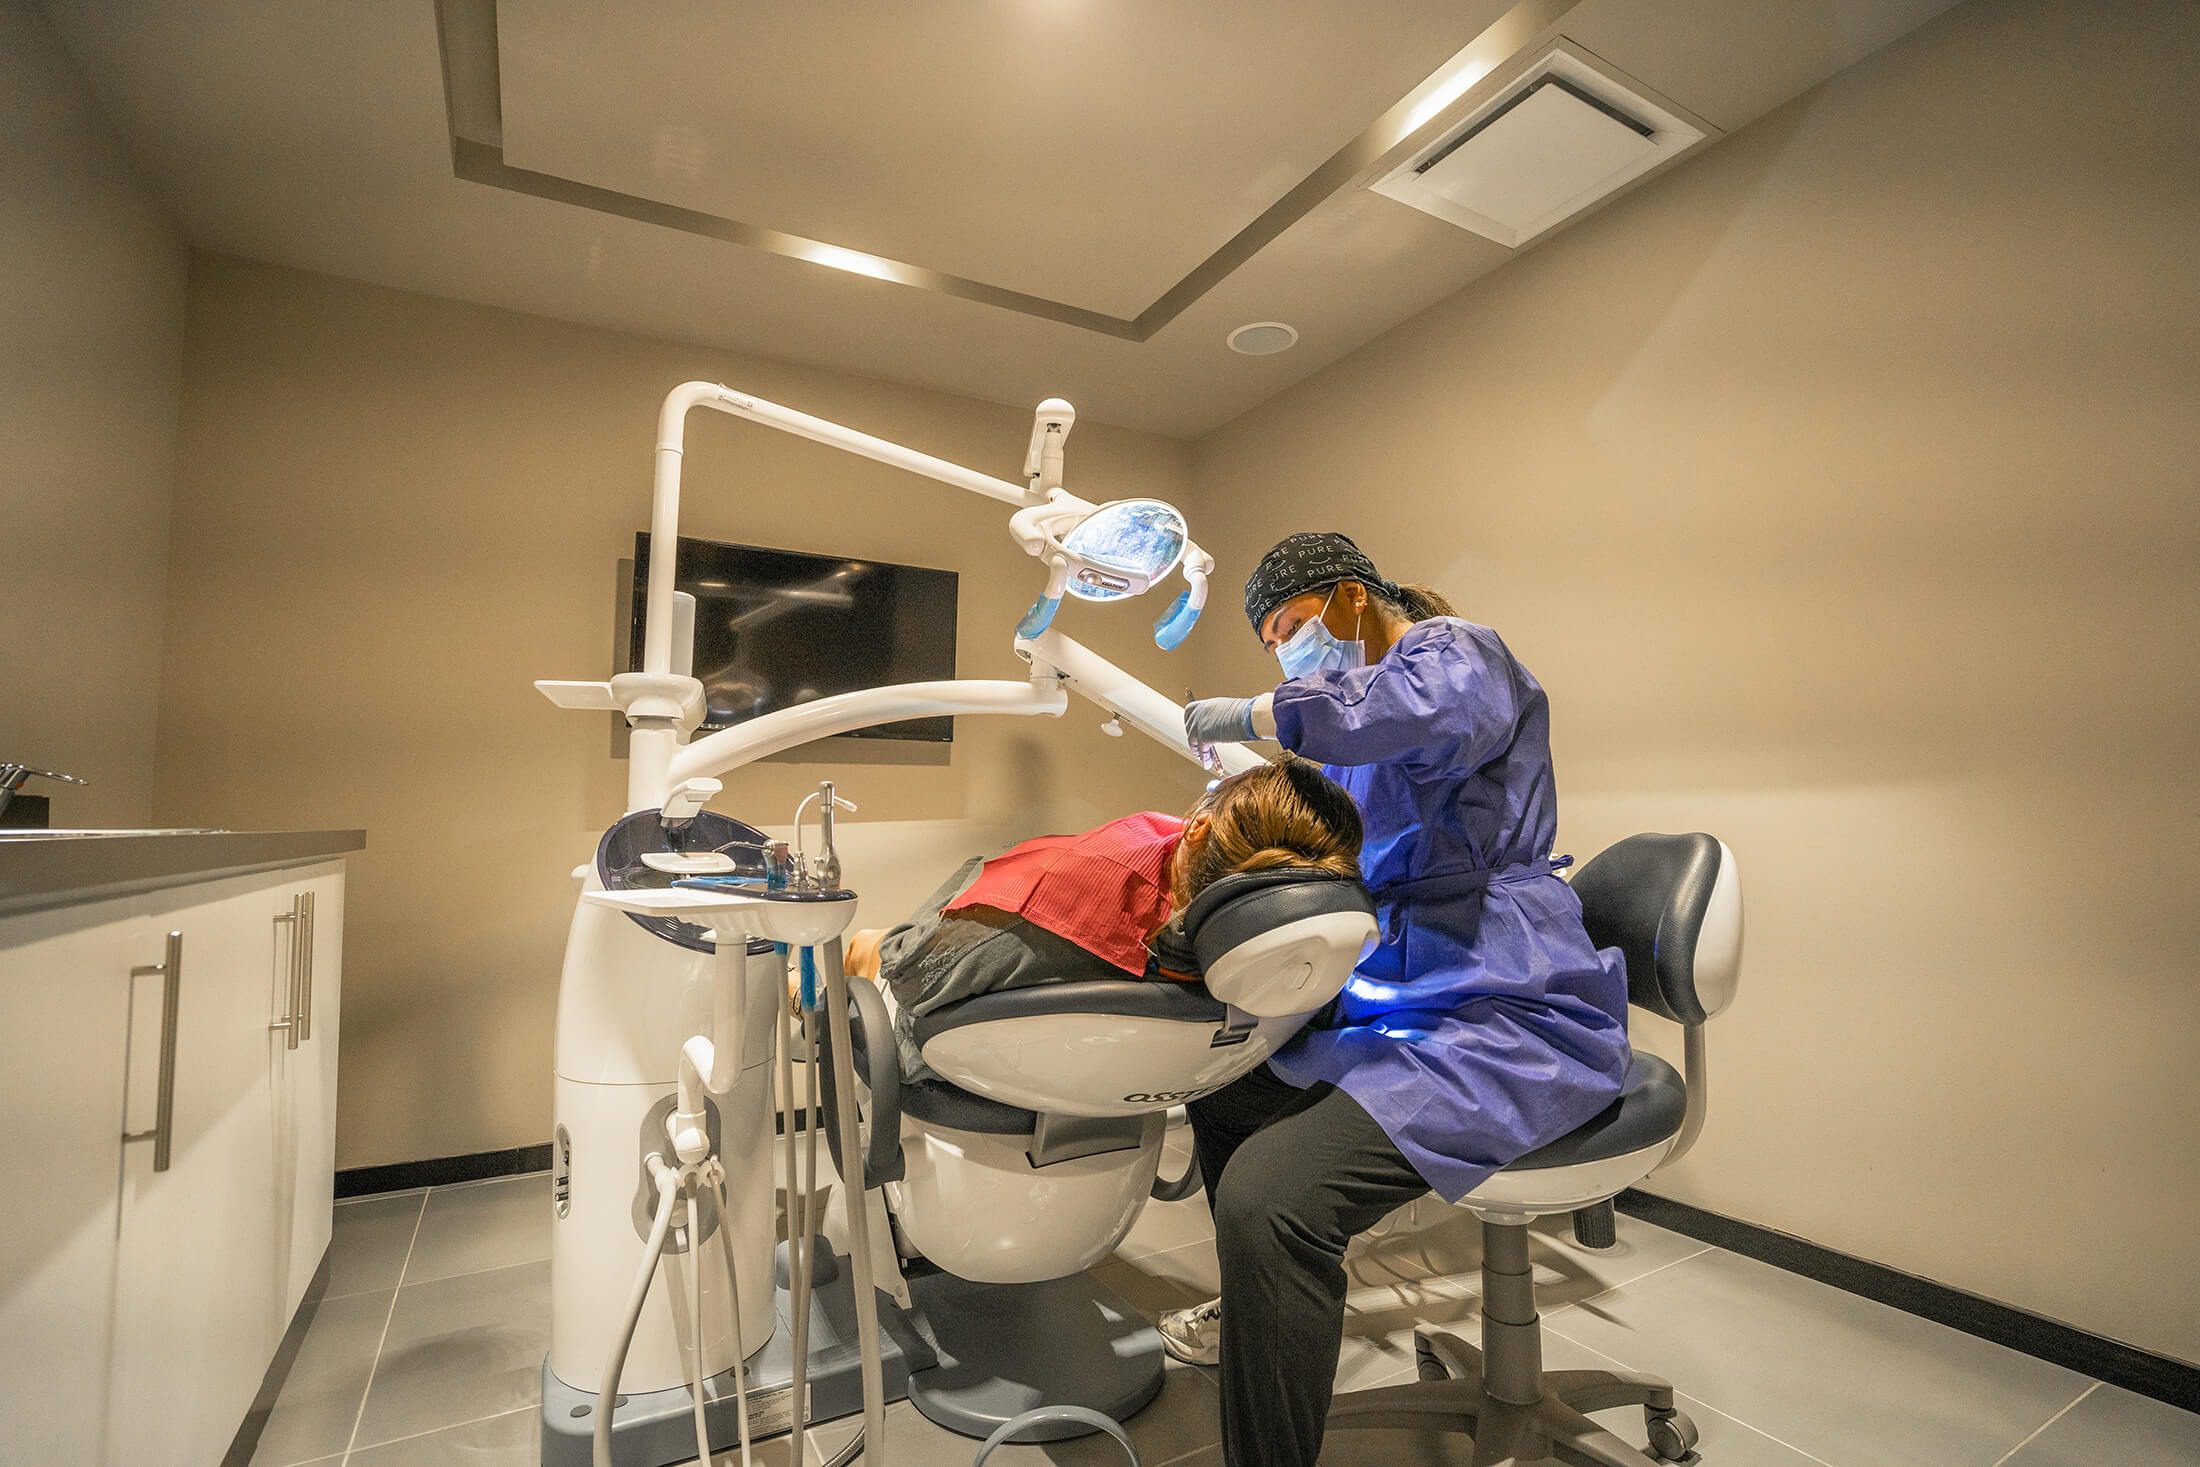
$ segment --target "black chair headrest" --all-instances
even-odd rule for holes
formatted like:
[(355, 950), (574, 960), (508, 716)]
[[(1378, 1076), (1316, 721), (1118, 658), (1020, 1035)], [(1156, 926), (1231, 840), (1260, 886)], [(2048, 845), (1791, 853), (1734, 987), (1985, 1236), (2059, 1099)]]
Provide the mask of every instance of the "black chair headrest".
[(1570, 883), (1582, 904), (1585, 927), (1597, 947), (1618, 947), (1625, 956), (1630, 1002), (1685, 1025), (1699, 1025), (1730, 1002), (1738, 976), (1741, 920), (1738, 875), (1722, 843), (1708, 834), (1649, 834), (1624, 838), (1583, 865)]
[(1231, 874), (1213, 883), (1188, 906), (1181, 919), (1181, 933), (1192, 949), (1202, 971), (1249, 938), (1306, 917), (1337, 912), (1363, 912), (1372, 917), (1376, 906), (1363, 885), (1356, 879), (1309, 867), (1285, 867)]

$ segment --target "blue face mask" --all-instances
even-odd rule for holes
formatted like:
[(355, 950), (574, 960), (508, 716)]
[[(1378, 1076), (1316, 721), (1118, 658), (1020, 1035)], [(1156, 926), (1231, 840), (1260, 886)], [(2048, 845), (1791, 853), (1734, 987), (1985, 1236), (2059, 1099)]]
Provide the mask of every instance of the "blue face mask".
[(1305, 621), (1292, 635), (1277, 647), (1276, 654), (1286, 679), (1296, 679), (1319, 671), (1345, 671), (1365, 665), (1365, 641), (1336, 639), (1323, 621), (1336, 589), (1333, 585), (1321, 613)]

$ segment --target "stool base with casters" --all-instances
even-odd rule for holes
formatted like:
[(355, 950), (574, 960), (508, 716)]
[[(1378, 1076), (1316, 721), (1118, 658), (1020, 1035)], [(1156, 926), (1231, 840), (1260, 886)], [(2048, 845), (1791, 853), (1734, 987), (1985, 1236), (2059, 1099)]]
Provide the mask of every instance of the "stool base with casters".
[[(1333, 1399), (1328, 1416), (1329, 1429), (1411, 1429), (1461, 1432), (1473, 1438), (1475, 1463), (1560, 1462), (1576, 1467), (1646, 1467), (1646, 1463), (1692, 1463), (1697, 1433), (1694, 1424), (1675, 1408), (1672, 1384), (1653, 1375), (1601, 1370), (1543, 1371), (1530, 1282), (1527, 1231), (1522, 1224), (1484, 1221), (1484, 1349), (1444, 1331), (1416, 1331), (1417, 1383), (1353, 1392)], [(1590, 1418), (1588, 1413), (1638, 1404), (1647, 1412), (1650, 1450), (1647, 1455)]]

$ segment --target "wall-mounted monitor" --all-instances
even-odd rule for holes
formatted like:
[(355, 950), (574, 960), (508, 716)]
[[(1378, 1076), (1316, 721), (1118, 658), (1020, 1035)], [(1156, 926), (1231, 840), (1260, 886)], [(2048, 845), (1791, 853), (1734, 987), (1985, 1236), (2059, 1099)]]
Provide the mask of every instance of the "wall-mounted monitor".
[[(949, 571), (683, 538), (677, 544), (675, 587), (696, 597), (694, 674), (706, 687), (707, 713), (701, 732), (713, 731), (819, 698), (889, 684), (949, 679), (955, 677), (957, 574)], [(636, 537), (628, 666), (641, 665), (651, 542), (645, 531)], [(948, 742), (953, 738), (953, 718), (943, 716), (907, 720), (862, 731), (856, 737)]]

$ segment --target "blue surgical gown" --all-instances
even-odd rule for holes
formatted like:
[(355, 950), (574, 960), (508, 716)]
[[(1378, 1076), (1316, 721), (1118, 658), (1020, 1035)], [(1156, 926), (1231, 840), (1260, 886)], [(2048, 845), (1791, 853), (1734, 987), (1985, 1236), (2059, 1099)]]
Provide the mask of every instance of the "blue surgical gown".
[(1443, 617), (1418, 624), (1373, 666), (1294, 678), (1273, 694), (1278, 737), (1285, 748), (1319, 762), (1355, 797), (1365, 824), (1362, 870), (1378, 904), (1383, 934), (1336, 1002), (1271, 1059), (1272, 1070), (1296, 1086), (1332, 1081), (1367, 1110), (1436, 1192), (1455, 1202), (1505, 1164), (1585, 1123), (1617, 1097), (1628, 1060), (1623, 959), (1617, 949), (1597, 950), (1584, 929), (1578, 897), (1554, 869), (1555, 797), (1546, 694), (1491, 629)]

